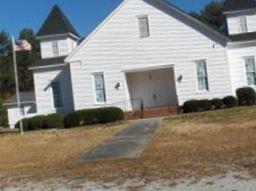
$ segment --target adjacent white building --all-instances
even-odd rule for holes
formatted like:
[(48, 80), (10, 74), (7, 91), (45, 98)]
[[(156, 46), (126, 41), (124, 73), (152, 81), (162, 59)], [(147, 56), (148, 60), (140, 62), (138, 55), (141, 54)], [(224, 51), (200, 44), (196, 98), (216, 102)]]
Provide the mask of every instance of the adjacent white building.
[[(91, 34), (80, 43), (78, 34), (59, 8), (56, 5), (37, 34), (41, 44), (41, 61), (30, 67), (34, 74), (36, 115), (42, 115), (56, 112), (65, 114), (76, 110), (99, 107), (114, 106), (120, 107), (126, 112), (134, 110), (142, 103), (145, 109), (164, 107), (175, 107), (182, 106), (185, 101), (192, 99), (202, 99), (221, 98), (228, 95), (234, 95), (237, 88), (245, 86), (256, 86), (256, 69), (255, 65), (256, 45), (256, 29), (254, 22), (256, 23), (256, 3), (252, 0), (227, 0), (225, 13), (229, 35), (225, 36), (208, 26), (193, 18), (175, 6), (163, 0), (124, 0)], [(27, 117), (26, 115), (19, 117), (15, 113), (16, 119), (8, 121), (11, 127), (21, 118)], [(13, 112), (9, 112), (9, 119), (15, 119)], [(8, 105), (8, 110), (12, 109)]]

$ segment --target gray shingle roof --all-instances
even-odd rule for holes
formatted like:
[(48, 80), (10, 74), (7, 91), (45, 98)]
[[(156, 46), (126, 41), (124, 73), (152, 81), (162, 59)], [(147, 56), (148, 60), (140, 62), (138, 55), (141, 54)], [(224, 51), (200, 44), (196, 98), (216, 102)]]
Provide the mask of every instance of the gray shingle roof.
[(52, 10), (51, 12), (45, 21), (37, 34), (37, 36), (44, 36), (55, 35), (59, 35), (64, 34), (71, 33), (76, 36), (79, 37), (79, 35), (67, 18), (61, 10), (57, 5), (55, 5)]
[(34, 64), (29, 67), (30, 69), (44, 67), (49, 67), (55, 65), (61, 65), (65, 64), (65, 58), (68, 56), (63, 56), (61, 57), (57, 57), (42, 59), (35, 64)]
[[(21, 103), (24, 103), (35, 102), (35, 93), (31, 91), (29, 92), (20, 92), (20, 99)], [(16, 95), (12, 97), (5, 102), (4, 105), (10, 105), (17, 104), (17, 97)]]
[(256, 4), (255, 0), (226, 0), (225, 3), (225, 12), (227, 12), (236, 11), (249, 9), (256, 8)]
[(230, 35), (229, 38), (234, 42), (248, 41), (252, 41), (256, 40), (256, 32), (252, 32), (250, 33), (246, 33), (234, 35)]

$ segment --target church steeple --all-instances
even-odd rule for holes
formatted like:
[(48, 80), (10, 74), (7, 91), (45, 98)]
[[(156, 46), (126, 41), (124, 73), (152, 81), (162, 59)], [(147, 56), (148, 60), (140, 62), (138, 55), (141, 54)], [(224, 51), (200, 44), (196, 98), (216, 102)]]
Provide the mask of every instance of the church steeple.
[(70, 34), (76, 36), (74, 37), (79, 37), (79, 35), (70, 22), (61, 10), (58, 5), (55, 5), (45, 21), (37, 34), (38, 37), (42, 37), (46, 36), (57, 35)]
[(43, 24), (38, 33), (37, 34), (37, 38), (38, 38), (40, 42), (41, 52), (41, 56), (43, 59), (48, 58), (53, 58), (67, 56), (73, 49), (77, 47), (79, 36), (78, 32), (77, 32), (64, 14), (61, 10), (57, 5), (55, 5)]

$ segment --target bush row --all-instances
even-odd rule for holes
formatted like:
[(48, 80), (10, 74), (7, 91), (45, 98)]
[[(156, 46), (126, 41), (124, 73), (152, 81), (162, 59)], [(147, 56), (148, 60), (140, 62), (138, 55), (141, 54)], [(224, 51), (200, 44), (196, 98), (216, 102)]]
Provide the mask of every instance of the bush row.
[[(118, 108), (113, 107), (109, 107), (107, 108), (92, 109), (84, 110), (76, 111), (76, 112), (63, 116), (59, 114), (53, 114), (45, 116), (36, 116), (31, 118), (27, 118), (22, 120), (23, 124), (23, 127), (25, 131), (37, 130), (49, 129), (60, 128), (68, 128), (86, 125), (99, 124), (103, 124), (111, 122), (115, 122), (123, 119), (124, 118), (124, 114), (122, 110)], [(19, 129), (19, 122), (14, 126)]]
[(103, 108), (95, 109), (83, 110), (77, 111), (66, 116), (64, 120), (65, 127), (67, 128), (79, 126), (97, 124), (103, 124), (111, 122), (119, 121), (123, 119), (124, 118), (124, 114), (122, 110), (118, 108), (112, 107), (108, 107), (110, 108)]
[(238, 106), (248, 106), (255, 105), (256, 103), (256, 94), (255, 90), (249, 87), (244, 87), (246, 88), (240, 88), (236, 91), (237, 97), (231, 96), (224, 97), (223, 99), (216, 98), (211, 100), (190, 100), (184, 103), (183, 108), (183, 113), (199, 112), (211, 110), (214, 110), (226, 108), (232, 108)]
[[(64, 117), (62, 115), (58, 114), (51, 114), (46, 116), (40, 115), (42, 116), (36, 116), (31, 118), (27, 118), (22, 120), (23, 124), (23, 127), (24, 131), (39, 130), (48, 129), (59, 128), (63, 128), (63, 121)], [(19, 122), (14, 126), (17, 128), (19, 128)]]

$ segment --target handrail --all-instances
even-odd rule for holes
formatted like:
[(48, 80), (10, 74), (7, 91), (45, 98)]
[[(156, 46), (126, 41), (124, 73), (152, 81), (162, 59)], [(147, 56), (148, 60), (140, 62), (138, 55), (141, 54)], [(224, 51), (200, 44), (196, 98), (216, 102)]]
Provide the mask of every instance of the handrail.
[(131, 99), (123, 100), (115, 103), (109, 104), (107, 105), (114, 107), (118, 107), (124, 111), (125, 112), (138, 112), (138, 113), (142, 119), (143, 116), (144, 108), (143, 98), (133, 98)]

